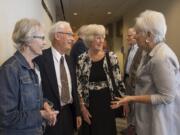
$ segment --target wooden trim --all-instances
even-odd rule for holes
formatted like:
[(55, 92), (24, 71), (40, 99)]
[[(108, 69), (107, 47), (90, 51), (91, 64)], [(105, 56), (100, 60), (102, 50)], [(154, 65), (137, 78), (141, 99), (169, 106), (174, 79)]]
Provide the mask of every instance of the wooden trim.
[(44, 9), (52, 22), (53, 22), (53, 18), (51, 14), (44, 1), (45, 0), (42, 0), (41, 3)]

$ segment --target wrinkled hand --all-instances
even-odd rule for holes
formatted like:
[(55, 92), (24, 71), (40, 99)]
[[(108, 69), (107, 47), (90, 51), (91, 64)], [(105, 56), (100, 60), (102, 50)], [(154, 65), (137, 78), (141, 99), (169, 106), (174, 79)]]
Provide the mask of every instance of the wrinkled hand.
[(47, 123), (51, 126), (54, 126), (56, 122), (57, 118), (56, 118), (58, 113), (60, 112), (58, 111), (54, 111), (50, 110), (52, 111), (47, 110), (49, 111), (45, 110), (41, 110), (40, 112), (43, 118), (49, 122)]
[(115, 109), (123, 105), (124, 105), (128, 104), (129, 100), (129, 96), (126, 96), (122, 98), (118, 97), (115, 97), (116, 100), (111, 102), (111, 108), (114, 109)]
[(77, 130), (78, 129), (79, 129), (82, 123), (82, 119), (81, 116), (77, 116), (76, 119)]
[(57, 120), (57, 116), (59, 112), (60, 111), (56, 111), (53, 109), (53, 105), (48, 104), (48, 102), (45, 102), (43, 106), (43, 110), (41, 110), (41, 114), (43, 118), (47, 120), (49, 125), (52, 126), (54, 126)]
[(83, 105), (81, 108), (82, 113), (84, 121), (85, 121), (90, 125), (91, 125), (91, 121), (90, 118), (92, 117), (87, 108)]

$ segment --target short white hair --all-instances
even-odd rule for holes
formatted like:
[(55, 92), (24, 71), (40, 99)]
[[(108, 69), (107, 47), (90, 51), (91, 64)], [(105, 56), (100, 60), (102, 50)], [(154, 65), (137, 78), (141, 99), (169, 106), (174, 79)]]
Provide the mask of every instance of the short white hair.
[(60, 32), (64, 32), (65, 28), (70, 27), (70, 23), (65, 21), (59, 21), (53, 25), (52, 26), (50, 29), (49, 34), (49, 38), (51, 42), (55, 39), (54, 38), (55, 33)]
[(87, 30), (86, 31), (87, 25), (82, 25), (77, 31), (77, 35), (81, 38), (83, 39), (85, 34), (86, 34)]
[(105, 38), (105, 35), (106, 31), (104, 26), (102, 25), (94, 24), (91, 24), (87, 25), (85, 34), (84, 35), (84, 40), (85, 44), (89, 49), (89, 47), (91, 44), (95, 37), (95, 36), (99, 35), (97, 36), (101, 36)]
[(166, 33), (167, 29), (166, 21), (164, 15), (160, 12), (149, 10), (145, 10), (147, 11), (142, 12), (136, 19), (135, 29), (138, 31), (139, 30), (145, 32), (145, 33), (150, 32), (152, 35), (153, 33), (154, 38), (154, 42), (156, 43), (164, 40), (165, 38)]
[(28, 44), (33, 39), (33, 35), (34, 35), (38, 32), (41, 27), (42, 29), (42, 27), (39, 21), (38, 21), (34, 19), (24, 18), (16, 22), (13, 32), (12, 36), (12, 40), (14, 41), (16, 49), (20, 50), (22, 48)]

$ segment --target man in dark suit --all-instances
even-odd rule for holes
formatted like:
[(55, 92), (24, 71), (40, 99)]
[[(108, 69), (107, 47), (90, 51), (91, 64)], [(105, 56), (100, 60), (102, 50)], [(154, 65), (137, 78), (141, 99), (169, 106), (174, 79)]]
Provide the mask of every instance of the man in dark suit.
[[(142, 54), (142, 49), (138, 47), (137, 43), (135, 38), (136, 32), (134, 28), (129, 28), (127, 34), (127, 41), (129, 46), (128, 54), (126, 59), (124, 80), (126, 87), (126, 95), (134, 95), (135, 93), (136, 73), (137, 69), (140, 63), (141, 58)], [(122, 134), (125, 135), (135, 135), (135, 126), (134, 128), (135, 122), (135, 116), (134, 105), (135, 104), (131, 103), (129, 105), (129, 111), (127, 115), (127, 125), (128, 125), (127, 129), (123, 130)]]
[(71, 58), (75, 66), (76, 66), (78, 58), (78, 56), (85, 52), (86, 50), (87, 52), (87, 47), (86, 47), (84, 42), (83, 39), (86, 32), (86, 25), (84, 25), (80, 27), (77, 32), (78, 36), (78, 39), (73, 46), (70, 53)]
[(60, 21), (53, 25), (49, 33), (49, 37), (52, 44), (52, 47), (43, 51), (43, 55), (39, 57), (38, 56), (35, 60), (38, 64), (40, 69), (42, 81), (42, 86), (44, 97), (51, 101), (53, 103), (53, 107), (54, 109), (59, 111), (59, 115), (57, 117), (57, 122), (55, 126), (53, 127), (47, 127), (44, 134), (47, 135), (74, 135), (74, 129), (80, 127), (81, 123), (80, 110), (78, 97), (76, 89), (76, 78), (74, 68), (72, 67), (72, 63), (70, 57), (65, 54), (71, 47), (73, 43), (73, 33), (69, 23), (68, 22)]

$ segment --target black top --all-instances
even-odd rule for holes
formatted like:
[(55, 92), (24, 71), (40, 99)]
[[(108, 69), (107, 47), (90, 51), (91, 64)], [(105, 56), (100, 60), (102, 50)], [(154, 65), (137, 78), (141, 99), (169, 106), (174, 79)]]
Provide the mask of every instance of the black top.
[(89, 81), (91, 82), (95, 82), (106, 81), (107, 80), (105, 72), (103, 66), (104, 58), (99, 61), (93, 62), (92, 61), (92, 65), (90, 73)]

